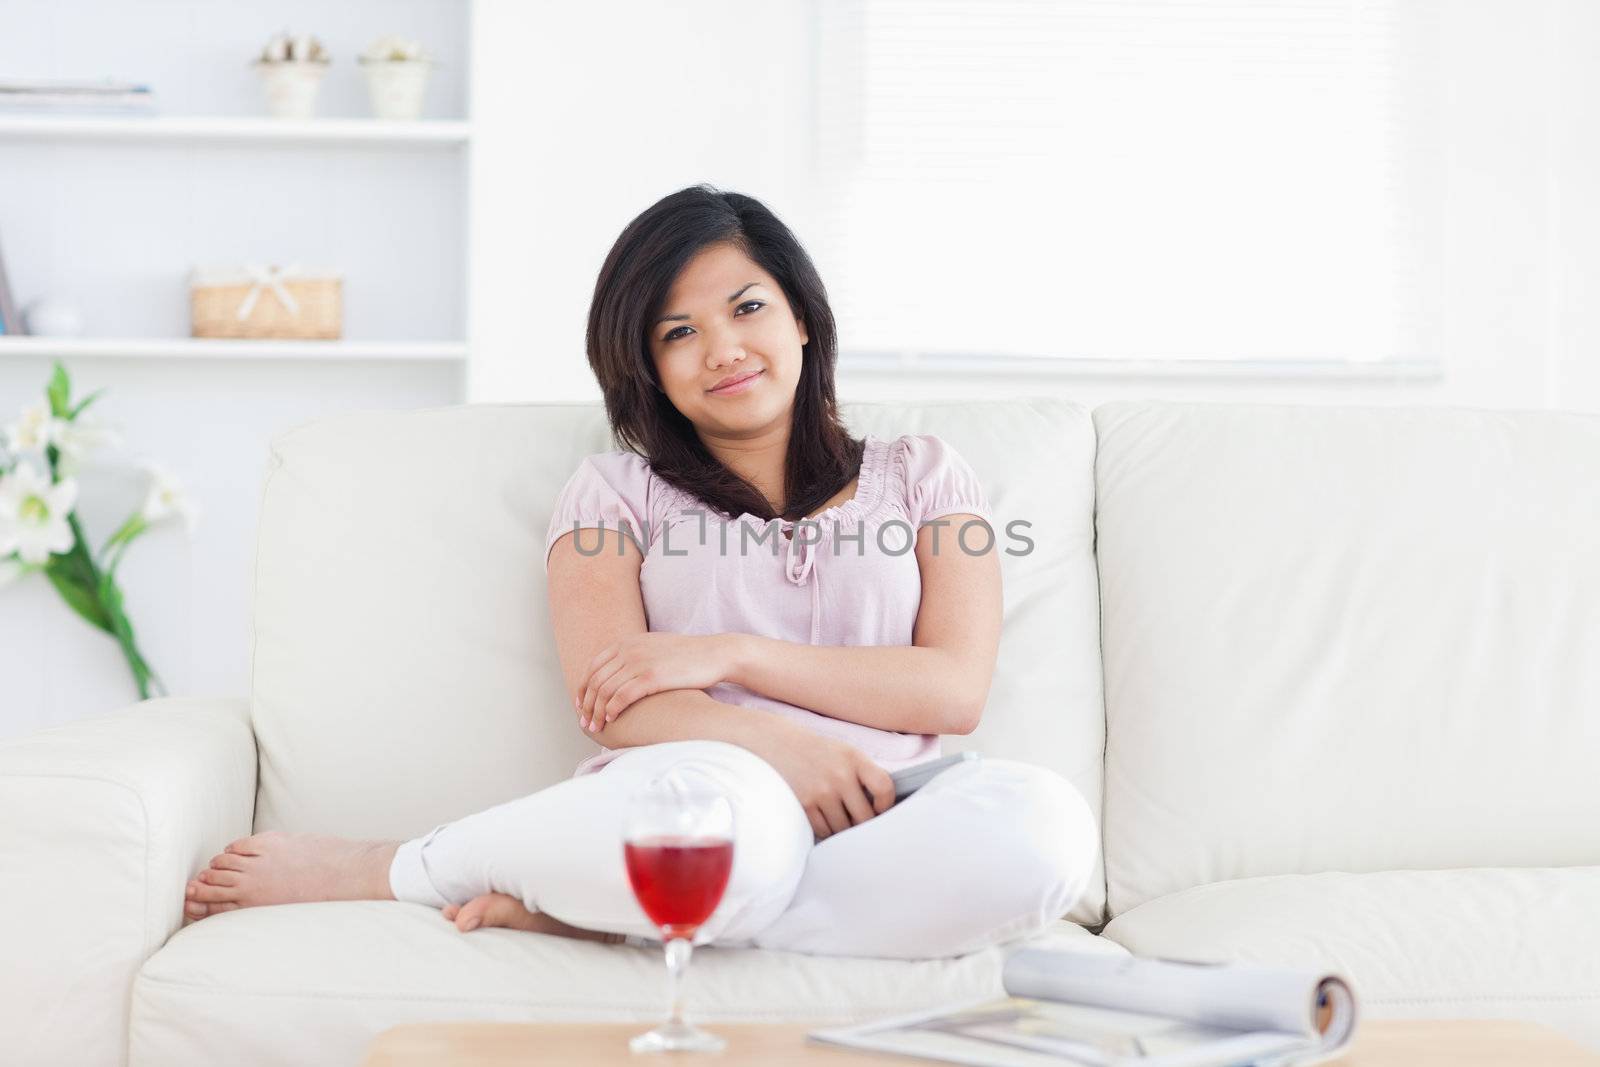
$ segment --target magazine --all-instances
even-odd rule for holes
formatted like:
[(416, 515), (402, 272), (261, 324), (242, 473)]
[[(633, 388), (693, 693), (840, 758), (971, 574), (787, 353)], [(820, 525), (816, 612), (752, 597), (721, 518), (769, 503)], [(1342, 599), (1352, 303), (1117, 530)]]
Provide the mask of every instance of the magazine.
[(154, 108), (154, 94), (149, 86), (109, 80), (82, 81), (0, 78), (0, 113), (151, 113)]
[(1350, 984), (1339, 975), (1287, 968), (1117, 956), (1029, 947), (1008, 956), (1001, 976), (1006, 997), (809, 1033), (813, 1041), (984, 1067), (1041, 1067), (1066, 1063), (1111, 1067), (1204, 1067), (1236, 1064), (1273, 1065), (1317, 1063), (1341, 1053), (1353, 1038), (1358, 1006)]

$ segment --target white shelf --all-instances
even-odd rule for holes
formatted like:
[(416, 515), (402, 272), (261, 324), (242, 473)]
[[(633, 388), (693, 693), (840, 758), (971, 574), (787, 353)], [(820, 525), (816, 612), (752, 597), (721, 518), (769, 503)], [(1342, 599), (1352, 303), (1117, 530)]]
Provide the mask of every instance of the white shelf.
[(250, 117), (82, 116), (0, 114), (0, 137), (56, 140), (135, 141), (158, 142), (308, 143), (356, 146), (402, 146), (456, 148), (470, 141), (470, 122), (462, 120), (399, 121), (347, 118), (324, 118), (301, 120)]
[(256, 340), (69, 338), (0, 336), (0, 358), (35, 357), (132, 359), (174, 359), (364, 361), (410, 361), (459, 362), (467, 359), (468, 346), (464, 341), (416, 342)]

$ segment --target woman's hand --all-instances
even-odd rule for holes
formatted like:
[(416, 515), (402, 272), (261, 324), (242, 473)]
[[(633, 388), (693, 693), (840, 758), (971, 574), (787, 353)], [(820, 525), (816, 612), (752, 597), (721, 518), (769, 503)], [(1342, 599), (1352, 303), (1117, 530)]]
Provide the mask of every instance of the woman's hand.
[(782, 774), (800, 802), (819, 841), (886, 812), (895, 803), (893, 782), (890, 774), (849, 743), (824, 736), (788, 722), (762, 737), (752, 749)]
[(600, 651), (588, 665), (588, 672), (575, 703), (581, 727), (593, 733), (603, 728), (634, 702), (655, 693), (675, 689), (705, 689), (724, 681), (733, 671), (737, 634), (689, 635), (666, 632), (643, 632), (628, 636)]

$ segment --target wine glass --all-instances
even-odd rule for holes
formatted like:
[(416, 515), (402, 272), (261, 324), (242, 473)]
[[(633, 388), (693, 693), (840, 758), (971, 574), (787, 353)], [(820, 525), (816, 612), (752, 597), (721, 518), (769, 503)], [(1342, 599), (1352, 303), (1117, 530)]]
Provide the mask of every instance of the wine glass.
[(670, 770), (646, 783), (630, 798), (625, 819), (624, 848), (626, 866), (632, 889), (645, 914), (661, 929), (670, 985), (670, 1015), (659, 1026), (630, 1040), (632, 1052), (687, 1050), (722, 1051), (727, 1042), (688, 1023), (682, 1013), (682, 989), (696, 931), (712, 914), (724, 895), (732, 868), (734, 839), (733, 809), (727, 797), (714, 787), (690, 782)]

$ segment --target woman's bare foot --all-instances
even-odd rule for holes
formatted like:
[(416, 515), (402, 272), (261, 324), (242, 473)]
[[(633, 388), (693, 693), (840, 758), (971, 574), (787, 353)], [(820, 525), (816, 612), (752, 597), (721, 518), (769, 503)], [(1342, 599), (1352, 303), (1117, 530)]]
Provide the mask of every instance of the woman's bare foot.
[(398, 842), (358, 841), (336, 837), (271, 831), (248, 836), (232, 843), (186, 886), (184, 925), (218, 912), (244, 907), (299, 902), (393, 898), (389, 882), (389, 870)]
[(610, 943), (622, 943), (625, 935), (587, 930), (563, 923), (544, 913), (529, 911), (519, 899), (503, 893), (490, 893), (475, 898), (463, 906), (449, 905), (442, 910), (443, 918), (454, 922), (458, 930), (468, 932), (479, 927), (502, 927)]

